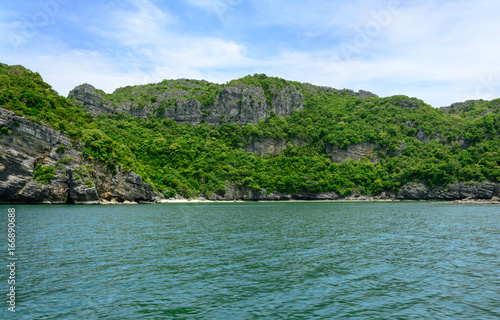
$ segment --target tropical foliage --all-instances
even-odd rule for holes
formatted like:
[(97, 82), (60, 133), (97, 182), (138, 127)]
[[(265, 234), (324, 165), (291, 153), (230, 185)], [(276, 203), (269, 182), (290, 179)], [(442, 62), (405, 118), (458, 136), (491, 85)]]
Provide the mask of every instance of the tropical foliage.
[[(177, 193), (187, 196), (223, 194), (228, 181), (251, 188), (289, 193), (335, 191), (345, 195), (355, 192), (375, 194), (385, 191), (396, 191), (409, 182), (424, 181), (432, 187), (460, 181), (500, 181), (500, 100), (471, 102), (451, 109), (450, 114), (432, 107), (417, 99), (403, 96), (360, 98), (344, 90), (324, 89), (309, 85), (261, 75), (248, 76), (225, 85), (242, 85), (261, 86), (269, 103), (274, 91), (293, 86), (304, 95), (304, 109), (282, 118), (274, 114), (255, 125), (224, 124), (220, 126), (200, 125), (181, 125), (169, 119), (156, 117), (146, 120), (124, 114), (103, 116), (94, 119), (73, 101), (59, 96), (39, 75), (19, 66), (0, 65), (0, 101), (3, 107), (36, 121), (67, 132), (70, 137), (82, 143), (84, 156), (106, 164), (114, 172), (118, 165), (136, 171), (168, 197)], [(140, 106), (155, 100), (162, 90), (179, 90), (187, 97), (195, 97), (204, 105), (211, 104), (223, 86), (204, 81), (188, 80), (166, 80), (158, 84), (121, 88), (105, 97), (116, 103), (131, 101)], [(376, 157), (371, 160), (332, 162), (326, 151), (328, 145), (343, 149), (362, 143), (376, 144)], [(266, 138), (287, 142), (285, 149), (280, 154), (260, 156), (243, 150), (248, 143)], [(41, 166), (36, 173), (39, 180), (47, 181), (52, 173)]]

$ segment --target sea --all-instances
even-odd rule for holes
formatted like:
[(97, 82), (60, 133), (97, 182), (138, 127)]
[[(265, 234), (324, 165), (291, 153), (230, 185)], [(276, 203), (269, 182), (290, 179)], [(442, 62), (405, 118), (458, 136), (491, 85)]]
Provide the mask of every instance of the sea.
[[(192, 203), (131, 205), (1, 205), (0, 240), (4, 268), (0, 268), (1, 319), (483, 319), (500, 319), (500, 206), (423, 202), (247, 202), (243, 203)], [(14, 211), (14, 224), (9, 231), (9, 211)]]

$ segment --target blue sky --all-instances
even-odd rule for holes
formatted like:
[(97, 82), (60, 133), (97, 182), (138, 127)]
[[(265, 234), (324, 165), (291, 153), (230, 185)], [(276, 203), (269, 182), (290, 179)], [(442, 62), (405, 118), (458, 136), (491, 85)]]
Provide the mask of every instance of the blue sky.
[(331, 87), (369, 90), (381, 96), (401, 94), (419, 98), (436, 107), (470, 99), (492, 99), (500, 97), (500, 43), (498, 35), (500, 28), (500, 4), (498, 0), (455, 1), (437, 0), (404, 1), (378, 0), (327, 1), (323, 0), (300, 1), (266, 0), (125, 0), (121, 1), (26, 0), (22, 1), (4, 1), (0, 6), (0, 62), (23, 65), (38, 73), (62, 95), (66, 96), (71, 89), (82, 83), (89, 83), (109, 93), (122, 86), (158, 82), (163, 79), (194, 78), (221, 83), (250, 74), (259, 73)]

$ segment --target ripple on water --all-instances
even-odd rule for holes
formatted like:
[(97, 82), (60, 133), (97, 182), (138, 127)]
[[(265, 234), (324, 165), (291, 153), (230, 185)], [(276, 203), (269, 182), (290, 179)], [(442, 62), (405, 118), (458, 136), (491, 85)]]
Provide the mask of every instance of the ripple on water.
[(500, 267), (500, 220), (497, 206), (457, 206), (449, 204), (405, 203), (244, 203), (232, 204), (121, 206), (18, 206), (19, 284), (18, 319), (154, 319), (158, 318), (247, 319), (260, 317), (267, 319), (391, 318), (414, 319), (500, 319), (500, 285), (498, 275)]

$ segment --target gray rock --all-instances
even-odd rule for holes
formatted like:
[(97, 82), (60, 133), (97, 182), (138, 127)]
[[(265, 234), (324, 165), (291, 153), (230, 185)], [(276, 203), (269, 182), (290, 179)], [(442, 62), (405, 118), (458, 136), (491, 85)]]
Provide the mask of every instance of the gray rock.
[(247, 187), (234, 184), (235, 183), (226, 182), (225, 194), (223, 196), (217, 195), (212, 195), (206, 198), (213, 200), (251, 200), (255, 201), (262, 200), (273, 201), (286, 200), (290, 200), (292, 196), (277, 192), (268, 192), (264, 189), (256, 190), (252, 188)]
[(405, 125), (411, 128), (416, 128), (416, 127), (412, 121), (407, 121), (406, 120)]
[(401, 192), (398, 193), (397, 198), (411, 200), (451, 200), (474, 199), (491, 199), (497, 191), (499, 187), (497, 183), (491, 182), (486, 182), (467, 184), (459, 182), (446, 186), (437, 187), (433, 189), (422, 183), (413, 182), (406, 185), (402, 188)]
[(422, 106), (418, 101), (411, 99), (402, 99), (395, 102), (394, 105), (398, 106), (402, 108), (406, 108), (416, 110), (421, 108)]
[(399, 193), (397, 198), (401, 199), (418, 200), (425, 200), (429, 199), (429, 196), (430, 188), (425, 185), (422, 183), (409, 183), (403, 187), (401, 192)]
[(394, 155), (397, 156), (403, 155), (402, 154), (405, 148), (407, 148), (407, 143), (405, 141), (401, 141), (399, 145), (397, 150), (395, 150)]
[(301, 193), (292, 195), (293, 200), (336, 200), (340, 198), (338, 194), (335, 192), (323, 192), (321, 193)]
[(276, 115), (280, 117), (284, 117), (290, 115), (294, 111), (303, 109), (303, 97), (301, 93), (294, 87), (286, 87), (281, 91), (277, 91), (276, 88), (273, 88), (272, 104), (271, 109), (275, 111)]
[(26, 176), (18, 176), (14, 174), (8, 176), (0, 181), (0, 203), (4, 202), (9, 202), (14, 203), (18, 202), (21, 203), (26, 202), (19, 198), (16, 202), (16, 194), (26, 186), (30, 182), (31, 178)]
[(374, 161), (378, 161), (378, 157), (376, 157), (375, 152), (376, 144), (368, 143), (364, 143), (356, 145), (351, 145), (347, 147), (347, 150), (340, 149), (340, 148), (334, 145), (326, 143), (325, 146), (327, 155), (331, 158), (332, 162), (336, 162), (340, 163), (345, 161), (349, 159), (358, 161), (362, 159), (371, 155), (370, 160)]
[[(82, 154), (79, 146), (73, 146), (70, 140), (59, 132), (47, 126), (34, 123), (7, 110), (0, 108), (0, 126), (6, 126), (12, 131), (10, 135), (0, 134), (0, 203), (51, 203), (55, 204), (74, 203), (96, 203), (105, 199), (116, 199), (121, 202), (126, 201), (152, 201), (163, 196), (154, 192), (151, 185), (143, 182), (142, 177), (132, 172), (123, 172), (120, 167), (117, 175), (113, 176), (109, 170), (103, 164), (85, 159)], [(55, 174), (48, 184), (43, 184), (33, 179), (34, 169), (39, 164), (45, 166), (54, 167)], [(66, 148), (62, 154), (55, 151), (62, 145)]]
[(474, 145), (474, 144), (467, 140), (463, 138), (459, 138), (461, 139), (458, 139), (458, 143), (459, 143), (462, 149), (467, 149), (471, 146)]
[(491, 109), (488, 109), (484, 111), (479, 115), (482, 116), (483, 116), (493, 112), (493, 109), (489, 108)]
[[(272, 104), (268, 105), (265, 96), (264, 90), (260, 87), (237, 85), (222, 87), (220, 93), (216, 95), (213, 105), (202, 106), (199, 101), (193, 98), (182, 97), (192, 93), (183, 90), (171, 91), (167, 90), (157, 93), (158, 97), (155, 102), (151, 102), (141, 108), (132, 102), (114, 103), (109, 100), (95, 88), (88, 84), (77, 86), (68, 96), (81, 103), (83, 107), (95, 116), (103, 114), (113, 114), (124, 112), (136, 117), (145, 118), (152, 116), (157, 116), (161, 106), (164, 106), (164, 111), (160, 115), (173, 120), (181, 124), (189, 124), (198, 125), (202, 122), (213, 125), (219, 125), (225, 123), (233, 123), (241, 125), (254, 124), (270, 115), (272, 110), (279, 116), (284, 117), (296, 110), (303, 109), (303, 96), (294, 86), (278, 91), (274, 88), (271, 98)], [(167, 105), (172, 98), (176, 102), (172, 105)], [(187, 86), (189, 82), (182, 85)]]
[[(69, 181), (69, 197), (68, 202), (71, 202), (77, 204), (95, 203), (99, 202), (99, 197), (96, 190), (91, 178), (89, 180), (89, 176), (85, 177), (80, 177), (80, 174), (73, 168), (68, 169)], [(87, 180), (89, 182), (90, 186), (86, 184)], [(79, 171), (82, 172), (81, 168)]]
[[(350, 89), (341, 89), (343, 90), (339, 90), (338, 92), (343, 95), (348, 95), (364, 99), (375, 97), (379, 97), (377, 95), (368, 91), (362, 90), (358, 90), (360, 91), (356, 92)], [(321, 92), (331, 92), (336, 90), (331, 88), (326, 88)]]
[(419, 128), (417, 133), (416, 137), (420, 142), (425, 143), (429, 142), (431, 140), (429, 136), (423, 132), (423, 130)]
[[(273, 138), (265, 137), (261, 137), (257, 140), (253, 140), (243, 149), (247, 152), (258, 154), (259, 156), (263, 156), (269, 154), (278, 154), (282, 152), (287, 146), (287, 141), (283, 140), (278, 140)], [(298, 139), (293, 139), (288, 142), (291, 146), (303, 147), (307, 145), (307, 141), (305, 141)]]
[(464, 109), (471, 103), (474, 103), (482, 101), (480, 100), (466, 100), (468, 101), (454, 103), (449, 106), (444, 107), (440, 107), (441, 110), (449, 114), (455, 114), (459, 113)]
[(497, 188), (497, 184), (492, 182), (484, 182), (477, 184), (477, 192), (476, 194), (478, 199), (491, 199), (494, 195)]
[(245, 149), (246, 152), (250, 152), (255, 153), (261, 156), (268, 154), (279, 154), (285, 149), (286, 145), (286, 140), (278, 140), (271, 138), (264, 138), (260, 141), (252, 141)]
[[(4, 199), (9, 201), (10, 203), (14, 202), (15, 203), (19, 202), (24, 203), (36, 203), (51, 202), (51, 199), (58, 198), (51, 196), (50, 186), (42, 184), (36, 181), (32, 180), (25, 185), (22, 189), (16, 191), (18, 192), (10, 199)], [(8, 201), (1, 201), (6, 202)]]

